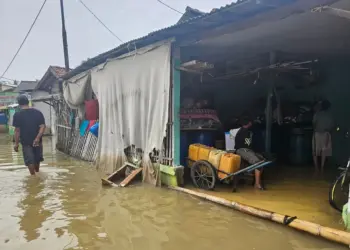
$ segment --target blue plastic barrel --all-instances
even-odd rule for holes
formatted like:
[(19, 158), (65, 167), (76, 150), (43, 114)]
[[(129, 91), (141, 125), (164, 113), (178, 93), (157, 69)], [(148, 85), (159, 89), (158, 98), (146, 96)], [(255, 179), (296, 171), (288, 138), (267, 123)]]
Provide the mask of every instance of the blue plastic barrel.
[(192, 141), (191, 143), (197, 143), (205, 145), (210, 147), (214, 147), (215, 143), (215, 139), (216, 131), (208, 130), (200, 130), (196, 131), (189, 132), (191, 133)]
[(180, 138), (180, 163), (182, 166), (186, 166), (186, 160), (188, 156), (188, 149), (190, 144), (191, 144), (188, 136), (188, 132), (186, 131), (181, 131)]
[(6, 125), (8, 120), (6, 115), (2, 113), (1, 115), (0, 113), (0, 125)]
[(290, 141), (290, 147), (289, 158), (290, 162), (294, 165), (306, 165), (312, 162), (312, 133), (306, 131), (301, 128), (296, 128), (292, 130)]

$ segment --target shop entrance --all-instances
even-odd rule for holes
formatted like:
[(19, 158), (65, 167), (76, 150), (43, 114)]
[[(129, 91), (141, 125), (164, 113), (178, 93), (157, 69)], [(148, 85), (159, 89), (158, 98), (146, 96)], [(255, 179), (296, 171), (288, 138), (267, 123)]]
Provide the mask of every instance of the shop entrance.
[[(336, 176), (338, 166), (346, 162), (349, 155), (346, 149), (349, 145), (348, 132), (350, 125), (347, 108), (349, 88), (347, 83), (350, 79), (350, 75), (346, 65), (349, 65), (350, 48), (335, 42), (350, 40), (350, 33), (344, 29), (348, 21), (322, 15), (315, 16), (311, 13), (295, 15), (275, 23), (265, 23), (245, 30), (231, 31), (225, 30), (226, 33), (203, 39), (191, 45), (181, 48), (181, 116), (181, 154), (182, 164), (188, 165), (188, 144), (199, 143), (225, 151), (230, 150), (230, 131), (242, 126), (241, 119), (247, 117), (253, 121), (253, 150), (275, 160), (275, 164), (264, 169), (264, 180), (267, 190), (262, 193), (247, 185), (239, 189), (238, 193), (232, 194), (230, 188), (225, 184), (215, 189), (214, 194), (253, 205), (268, 209), (291, 214), (299, 214), (307, 219), (320, 222), (321, 218), (315, 218), (315, 205), (319, 211), (318, 217), (322, 217), (326, 224), (338, 225), (339, 215), (328, 205), (328, 192), (330, 183)], [(331, 135), (333, 153), (327, 159), (324, 174), (314, 175), (313, 152), (313, 139), (314, 130), (313, 119), (317, 106), (317, 102), (328, 100), (331, 104), (329, 112), (334, 119)], [(294, 206), (295, 202), (305, 204), (299, 207)]]

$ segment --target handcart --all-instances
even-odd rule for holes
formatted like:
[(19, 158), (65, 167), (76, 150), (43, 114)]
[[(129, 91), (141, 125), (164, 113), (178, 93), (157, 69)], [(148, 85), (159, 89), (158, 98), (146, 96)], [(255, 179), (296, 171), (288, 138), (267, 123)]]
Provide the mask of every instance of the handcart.
[[(263, 160), (257, 163), (243, 168), (233, 173), (227, 173), (214, 167), (210, 162), (202, 160), (195, 161), (191, 167), (191, 178), (194, 185), (198, 188), (206, 190), (213, 190), (217, 182), (223, 182), (226, 180), (231, 180), (233, 184), (232, 192), (236, 192), (238, 179), (237, 177), (243, 174), (249, 173), (257, 169), (260, 169), (271, 164), (274, 161)], [(218, 172), (223, 173), (227, 176), (223, 178), (219, 178)]]

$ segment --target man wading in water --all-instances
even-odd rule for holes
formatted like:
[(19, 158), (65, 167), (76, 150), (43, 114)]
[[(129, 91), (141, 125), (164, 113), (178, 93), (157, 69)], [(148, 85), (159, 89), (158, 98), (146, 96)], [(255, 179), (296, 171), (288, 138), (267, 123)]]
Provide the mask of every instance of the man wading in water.
[(43, 156), (42, 137), (45, 130), (45, 120), (43, 114), (39, 111), (33, 108), (29, 108), (29, 102), (28, 98), (24, 95), (20, 95), (17, 99), (19, 105), (21, 110), (20, 112), (15, 113), (13, 120), (13, 125), (15, 128), (15, 143), (14, 150), (18, 153), (19, 144), (19, 140), (22, 145), (23, 156), (25, 164), (28, 168), (31, 175), (35, 175), (36, 172), (39, 172), (40, 162), (44, 161), (43, 160)]

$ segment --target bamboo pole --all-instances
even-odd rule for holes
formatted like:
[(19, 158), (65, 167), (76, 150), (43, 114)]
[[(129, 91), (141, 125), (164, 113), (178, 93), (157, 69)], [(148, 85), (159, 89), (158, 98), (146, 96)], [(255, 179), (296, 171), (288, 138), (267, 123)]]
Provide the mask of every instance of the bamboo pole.
[[(272, 221), (285, 225), (285, 219), (291, 218), (286, 215), (279, 214), (274, 212), (250, 206), (236, 202), (232, 202), (228, 200), (199, 192), (179, 187), (169, 187), (167, 188), (174, 190), (185, 193), (207, 200), (224, 206), (229, 207), (241, 212)], [(298, 230), (303, 231), (316, 236), (335, 242), (350, 246), (350, 233), (343, 231), (327, 227), (322, 226), (318, 224), (298, 219), (295, 219), (286, 226), (288, 226)]]

